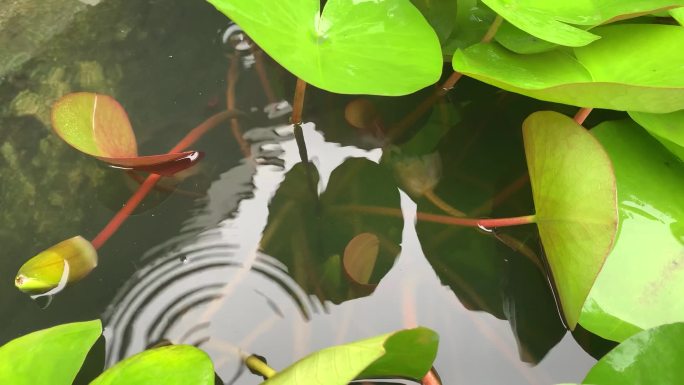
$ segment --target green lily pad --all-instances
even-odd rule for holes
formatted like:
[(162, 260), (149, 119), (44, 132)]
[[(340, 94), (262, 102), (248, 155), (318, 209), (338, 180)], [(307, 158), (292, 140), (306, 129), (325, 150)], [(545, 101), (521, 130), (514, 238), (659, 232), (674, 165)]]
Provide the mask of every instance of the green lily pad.
[(241, 26), (259, 46), (284, 67), (298, 77), (315, 86), (335, 93), (352, 94), (402, 95), (411, 93), (434, 83), (440, 78), (442, 67), (442, 56), (438, 37), (419, 11), (407, 0), (350, 1), (346, 0), (329, 0), (321, 12), (319, 0), (261, 0), (209, 0), (216, 8)]
[(616, 1), (594, 0), (570, 1), (534, 0), (481, 0), (514, 26), (534, 36), (552, 43), (573, 47), (586, 46), (601, 37), (571, 24), (592, 27), (613, 21), (631, 18), (675, 7), (684, 5), (683, 1), (667, 0), (626, 0)]
[(119, 168), (141, 170), (166, 175), (174, 174), (196, 163), (201, 154), (195, 151), (189, 151), (148, 156), (138, 156), (136, 139), (127, 115), (122, 106), (110, 96), (84, 92), (67, 94), (54, 104), (52, 110), (52, 126), (55, 132), (67, 143), (78, 150)]
[(669, 11), (670, 15), (679, 23), (684, 26), (684, 8), (680, 6), (680, 8), (673, 9)]
[[(339, 209), (349, 205), (389, 207), (399, 209), (400, 205), (399, 193), (390, 171), (365, 158), (348, 158), (331, 173), (326, 189), (321, 195), (314, 194), (309, 184), (309, 177), (313, 185), (318, 185), (319, 173), (313, 164), (298, 163), (288, 172), (269, 205), (269, 217), (261, 242), (261, 251), (283, 262), (291, 276), (303, 290), (321, 300), (337, 303), (369, 295), (380, 280), (392, 267), (401, 249), (400, 245), (403, 226), (403, 218), (384, 217), (362, 212), (351, 212)], [(355, 265), (365, 265), (373, 268), (363, 284), (359, 285), (358, 278), (344, 272), (350, 261), (342, 259), (349, 244), (354, 238), (363, 233), (370, 233), (379, 239), (377, 253), (373, 255), (373, 262), (356, 260)], [(367, 189), (372, 184), (375, 188)]]
[(15, 385), (71, 385), (76, 377), (89, 351), (101, 334), (102, 328), (99, 319), (94, 321), (65, 324), (31, 333), (11, 341), (0, 347), (0, 383)]
[(356, 378), (361, 379), (399, 377), (420, 380), (430, 369), (437, 353), (438, 341), (438, 335), (430, 329), (420, 327), (387, 334), (343, 345), (327, 348), (314, 353), (304, 358), (265, 381), (262, 385), (345, 385)]
[(504, 47), (509, 50), (519, 54), (532, 54), (546, 52), (558, 48), (558, 45), (539, 38), (520, 29), (507, 22), (503, 22), (495, 35), (495, 40)]
[(664, 325), (644, 331), (627, 339), (601, 359), (589, 372), (584, 381), (587, 384), (614, 385), (654, 385), (680, 385), (682, 381), (682, 362), (684, 362), (684, 347), (681, 343), (684, 339), (684, 323), (673, 323)]
[(89, 241), (79, 235), (61, 242), (40, 253), (26, 262), (19, 270), (15, 279), (15, 286), (22, 291), (33, 295), (59, 291), (69, 284), (75, 283), (87, 275), (97, 266), (98, 258), (96, 250)]
[(593, 31), (603, 38), (585, 47), (559, 50), (530, 55), (515, 54), (494, 43), (488, 44), (478, 44), (456, 52), (453, 58), (453, 68), (466, 75), (503, 89), (543, 100), (579, 106), (658, 113), (665, 113), (684, 109), (684, 79), (681, 75), (681, 68), (684, 64), (684, 30), (680, 26), (626, 24), (601, 27)]
[(524, 143), (536, 212), (536, 221), (567, 323), (572, 330), (576, 325), (584, 302), (612, 246), (617, 230), (617, 201), (615, 177), (610, 159), (598, 141), (585, 129), (567, 116), (550, 111), (532, 113), (523, 123)]
[(646, 113), (630, 112), (631, 118), (644, 128), (654, 137), (659, 141), (670, 151), (682, 160), (684, 160), (684, 109), (670, 114), (652, 114)]
[(89, 385), (148, 385), (153, 384), (176, 385), (213, 385), (215, 378), (213, 365), (209, 356), (200, 349), (187, 345), (171, 345), (145, 351), (124, 360), (109, 369), (92, 381)]
[(643, 129), (633, 122), (628, 120), (603, 123), (591, 130), (603, 145), (613, 162), (617, 179), (620, 225), (615, 247), (608, 257), (590, 293), (580, 318), (580, 324), (586, 329), (606, 339), (621, 341), (639, 331), (667, 323), (684, 321), (684, 304), (680, 298), (684, 288), (684, 242), (681, 227), (684, 222), (684, 201), (681, 196), (684, 189), (684, 163), (667, 151)]

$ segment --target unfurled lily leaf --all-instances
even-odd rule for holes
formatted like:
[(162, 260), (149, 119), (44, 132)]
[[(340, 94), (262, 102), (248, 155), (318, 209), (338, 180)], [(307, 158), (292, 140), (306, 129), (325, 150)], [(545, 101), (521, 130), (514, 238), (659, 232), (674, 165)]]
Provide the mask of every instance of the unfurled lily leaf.
[(90, 383), (90, 385), (149, 385), (153, 384), (176, 385), (213, 385), (215, 378), (213, 365), (208, 355), (196, 347), (185, 345), (171, 345), (145, 351), (120, 362), (106, 371)]
[(149, 156), (138, 156), (136, 139), (127, 115), (122, 106), (110, 96), (84, 92), (67, 94), (54, 104), (52, 110), (52, 126), (56, 133), (70, 145), (80, 151), (97, 158), (111, 165), (119, 168), (140, 170), (165, 175), (171, 175), (192, 165), (201, 157), (201, 153), (194, 151), (189, 151)]
[(377, 236), (371, 233), (362, 233), (351, 239), (344, 251), (343, 262), (346, 274), (357, 283), (364, 284), (368, 284), (372, 275), (373, 270), (375, 266), (379, 252), (379, 240)]
[(86, 322), (70, 323), (34, 332), (11, 341), (0, 347), (0, 383), (10, 385), (71, 385), (79, 371), (89, 351), (102, 332), (100, 320)]
[(670, 0), (624, 0), (616, 1), (594, 0), (573, 1), (533, 0), (481, 0), (514, 26), (538, 38), (561, 45), (575, 47), (585, 46), (601, 37), (572, 25), (593, 27), (609, 22), (631, 18), (675, 7), (684, 5), (684, 1)]
[(589, 372), (583, 383), (588, 384), (613, 385), (680, 385), (684, 377), (682, 373), (682, 364), (684, 360), (684, 323), (674, 323), (660, 326), (639, 333), (631, 337), (615, 348), (600, 360)]
[(593, 30), (601, 39), (585, 47), (559, 50), (530, 55), (515, 54), (494, 43), (488, 44), (478, 44), (456, 52), (453, 59), (454, 69), (476, 79), (503, 89), (543, 100), (579, 106), (658, 113), (665, 113), (684, 109), (684, 77), (680, 76), (684, 61), (684, 28), (668, 25), (652, 25), (624, 24), (597, 28)]
[(21, 291), (31, 294), (42, 294), (55, 293), (62, 290), (66, 285), (76, 282), (86, 276), (97, 266), (98, 258), (96, 250), (89, 241), (80, 236), (76, 236), (59, 243), (38, 254), (25, 263), (19, 270), (15, 279), (15, 284)]
[(351, 94), (401, 95), (411, 93), (436, 82), (441, 75), (442, 59), (438, 37), (419, 11), (408, 0), (385, 0), (365, 1), (329, 0), (321, 12), (319, 0), (208, 0), (219, 10), (242, 27), (259, 46), (284, 67), (298, 77), (315, 86), (336, 93)]
[(684, 163), (667, 151), (644, 130), (631, 120), (604, 122), (591, 131), (603, 145), (614, 164), (618, 191), (620, 225), (615, 247), (609, 255), (587, 299), (579, 321), (584, 328), (606, 339), (621, 341), (643, 329), (648, 329), (665, 323), (684, 322), (684, 304), (680, 296), (684, 291), (684, 239), (681, 226), (684, 221), (684, 200), (681, 195), (684, 190)]
[(536, 212), (536, 221), (567, 323), (572, 330), (576, 325), (584, 302), (613, 244), (618, 225), (616, 185), (611, 161), (599, 142), (586, 130), (569, 117), (555, 112), (545, 111), (531, 114), (523, 124), (524, 143)]
[(630, 112), (631, 118), (644, 128), (654, 137), (659, 141), (670, 151), (682, 160), (684, 160), (684, 109), (670, 114), (652, 114), (646, 113)]
[(323, 349), (306, 357), (268, 379), (263, 385), (345, 385), (356, 378), (361, 379), (400, 377), (416, 380), (420, 380), (430, 369), (437, 352), (438, 342), (438, 335), (430, 329), (420, 327), (400, 331), (343, 345)]

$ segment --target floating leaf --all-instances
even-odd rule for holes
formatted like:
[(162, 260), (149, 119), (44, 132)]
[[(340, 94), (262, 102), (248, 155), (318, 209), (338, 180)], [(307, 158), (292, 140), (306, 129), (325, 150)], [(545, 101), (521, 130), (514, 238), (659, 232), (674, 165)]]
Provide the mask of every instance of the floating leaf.
[(673, 9), (669, 11), (670, 15), (681, 25), (684, 25), (684, 7), (680, 7), (680, 8)]
[(346, 274), (357, 283), (364, 284), (368, 284), (370, 280), (379, 252), (379, 240), (377, 236), (371, 233), (362, 233), (351, 239), (344, 251), (343, 262)]
[(617, 179), (620, 226), (614, 249), (609, 255), (590, 293), (579, 321), (584, 328), (606, 339), (621, 341), (639, 331), (667, 323), (684, 321), (684, 304), (681, 299), (684, 287), (684, 242), (678, 229), (684, 221), (684, 200), (681, 195), (684, 190), (684, 163), (671, 154), (634, 122), (626, 121), (605, 122), (591, 130), (603, 145), (613, 162)]
[(541, 39), (527, 33), (507, 22), (503, 22), (495, 35), (495, 40), (508, 50), (521, 54), (531, 54), (545, 52), (552, 50), (558, 47), (558, 45)]
[(617, 230), (617, 200), (615, 178), (611, 162), (601, 145), (588, 131), (567, 116), (551, 111), (532, 113), (523, 123), (523, 133), (528, 166), (536, 212), (536, 221), (547, 258), (558, 292), (563, 312), (570, 328), (574, 329), (586, 298), (612, 246)]
[(89, 351), (102, 332), (100, 320), (86, 322), (70, 323), (34, 332), (11, 341), (0, 347), (0, 383), (10, 385), (71, 385), (76, 377)]
[(630, 112), (631, 118), (643, 127), (654, 137), (659, 141), (670, 151), (682, 160), (684, 160), (684, 109), (670, 114), (652, 114), (646, 113)]
[(566, 46), (577, 47), (584, 46), (600, 38), (600, 37), (570, 24), (592, 27), (613, 21), (631, 18), (674, 7), (684, 5), (684, 1), (668, 0), (631, 0), (611, 1), (595, 0), (573, 1), (527, 0), (481, 0), (488, 6), (513, 25), (529, 34), (550, 42)]
[(497, 16), (490, 8), (484, 5), (478, 0), (461, 0), (456, 2), (457, 9), (456, 25), (451, 35), (443, 45), (443, 54), (450, 56), (458, 49), (466, 48), (481, 41)]
[(684, 339), (684, 323), (673, 323), (646, 330), (629, 338), (611, 351), (594, 365), (583, 382), (587, 384), (614, 385), (681, 385), (683, 380), (682, 367), (684, 360), (684, 347), (682, 343)]
[(208, 355), (198, 348), (187, 345), (171, 345), (148, 350), (133, 356), (122, 361), (106, 371), (89, 384), (92, 385), (148, 385), (153, 384), (176, 385), (213, 385), (215, 378), (213, 365)]
[(477, 45), (456, 52), (453, 59), (454, 69), (476, 79), (503, 89), (543, 100), (580, 106), (645, 112), (664, 113), (684, 109), (684, 77), (680, 76), (684, 60), (684, 29), (678, 26), (625, 24), (602, 27), (593, 30), (603, 38), (585, 47), (557, 50), (531, 55), (519, 55), (511, 52), (494, 43)]
[(335, 93), (352, 94), (402, 95), (409, 94), (436, 82), (441, 75), (442, 59), (439, 41), (434, 31), (419, 12), (408, 0), (351, 1), (347, 0), (328, 0), (321, 13), (319, 0), (292, 0), (288, 1), (272, 0), (208, 0), (218, 9), (242, 27), (256, 43), (274, 59), (296, 76), (315, 86)]
[(201, 153), (194, 151), (189, 151), (159, 155), (145, 156), (138, 156), (136, 139), (127, 115), (122, 106), (110, 96), (83, 92), (67, 94), (55, 103), (52, 110), (52, 126), (56, 133), (70, 145), (80, 151), (97, 158), (113, 166), (126, 169), (133, 169), (166, 175), (171, 175), (192, 165), (201, 158)]
[(46, 294), (60, 291), (67, 285), (78, 281), (87, 275), (97, 266), (98, 258), (96, 250), (89, 241), (79, 235), (61, 242), (49, 248), (27, 261), (19, 270), (15, 279), (15, 284), (21, 291), (32, 294)]
[(430, 329), (420, 327), (400, 331), (343, 345), (323, 349), (306, 357), (280, 372), (263, 383), (263, 385), (345, 385), (356, 378), (360, 379), (398, 377), (420, 380), (430, 369), (437, 353), (438, 341), (438, 335)]

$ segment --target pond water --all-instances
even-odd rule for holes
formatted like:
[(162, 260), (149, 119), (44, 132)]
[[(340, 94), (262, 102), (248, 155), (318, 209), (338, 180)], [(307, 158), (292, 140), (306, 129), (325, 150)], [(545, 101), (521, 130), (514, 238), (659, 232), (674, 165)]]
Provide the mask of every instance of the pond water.
[[(237, 351), (261, 354), (277, 370), (314, 350), (415, 325), (431, 327), (441, 335), (435, 368), (445, 384), (551, 384), (581, 381), (595, 359), (606, 347), (605, 342), (584, 332), (566, 333), (546, 274), (535, 226), (501, 230), (463, 228), (417, 220), (417, 212), (447, 215), (454, 208), (473, 215), (492, 217), (530, 214), (533, 210), (519, 126), (526, 115), (541, 108), (541, 103), (464, 79), (434, 110), (389, 140), (387, 131), (431, 93), (431, 89), (401, 98), (340, 96), (309, 88), (306, 93), (303, 133), (311, 166), (304, 167), (284, 101), (291, 100), (295, 79), (254, 47), (240, 51), (222, 42), (230, 21), (202, 1), (149, 0), (134, 2), (104, 0), (93, 6), (66, 1), (73, 9), (68, 22), (42, 39), (30, 57), (0, 74), (0, 185), (0, 344), (29, 332), (61, 323), (102, 318), (106, 336), (81, 378), (162, 341), (196, 344), (210, 354), (225, 384), (257, 384), (261, 380), (243, 368)], [(26, 259), (57, 242), (78, 234), (92, 240), (135, 190), (138, 183), (126, 173), (106, 167), (63, 144), (49, 129), (49, 105), (65, 93), (81, 90), (111, 94), (127, 108), (143, 154), (167, 151), (194, 126), (225, 108), (227, 89), (234, 89), (234, 105), (247, 115), (210, 131), (192, 148), (206, 153), (205, 159), (181, 176), (165, 179), (99, 251), (100, 265), (90, 276), (51, 299), (33, 300), (13, 287), (13, 276)], [(380, 252), (368, 285), (352, 281), (339, 261), (352, 237), (362, 233), (375, 234)], [(410, 187), (438, 182), (432, 194), (416, 194)], [(369, 127), (355, 128), (349, 123), (371, 114)], [(389, 209), (392, 214), (373, 213), (369, 206)], [(261, 80), (258, 69), (263, 67), (268, 85)], [(567, 107), (544, 105), (570, 114)]]

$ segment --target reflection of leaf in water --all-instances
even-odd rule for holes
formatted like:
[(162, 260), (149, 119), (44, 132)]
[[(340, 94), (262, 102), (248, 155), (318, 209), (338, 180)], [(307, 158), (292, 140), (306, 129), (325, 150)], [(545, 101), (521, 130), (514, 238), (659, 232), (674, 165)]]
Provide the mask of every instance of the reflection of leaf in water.
[[(449, 286), (465, 307), (471, 310), (485, 311), (500, 319), (508, 319), (517, 339), (521, 358), (529, 362), (538, 362), (561, 339), (565, 332), (557, 311), (553, 296), (539, 261), (516, 252), (497, 239), (513, 235), (534, 251), (538, 248), (537, 233), (533, 227), (512, 228), (489, 233), (476, 229), (442, 225), (418, 221), (416, 228), (424, 253), (443, 283)], [(529, 106), (519, 109), (474, 102), (464, 112), (464, 120), (441, 141), (439, 151), (445, 171), (434, 191), (446, 203), (470, 215), (498, 217), (506, 217), (534, 211), (529, 185), (501, 202), (497, 196), (526, 172), (524, 153), (519, 127)], [(416, 199), (419, 212), (446, 214), (426, 198)], [(519, 97), (511, 96), (505, 103), (517, 103)]]
[[(304, 290), (322, 299), (337, 302), (370, 294), (372, 285), (359, 285), (352, 282), (345, 276), (340, 261), (346, 246), (354, 237), (365, 232), (375, 234), (379, 241), (379, 250), (375, 266), (368, 282), (374, 285), (388, 272), (400, 250), (399, 245), (403, 223), (402, 218), (393, 218), (334, 210), (336, 206), (355, 204), (399, 208), (399, 194), (391, 174), (382, 167), (369, 160), (361, 158), (350, 158), (332, 172), (326, 191), (319, 197), (313, 197), (308, 185), (305, 164), (296, 164), (287, 174), (270, 204), (268, 223), (262, 238), (261, 247), (264, 252), (282, 261), (288, 268), (290, 274)], [(317, 184), (318, 174), (314, 166), (308, 163), (309, 171)]]
[[(506, 258), (506, 265), (504, 283), (501, 288), (504, 298), (504, 313), (509, 322), (518, 343), (520, 358), (526, 362), (539, 362), (554, 345), (562, 339), (566, 332), (560, 321), (555, 302), (550, 290), (543, 272), (538, 266), (531, 262), (521, 254), (517, 254), (504, 246), (498, 246), (499, 256)], [(539, 244), (538, 236), (534, 235), (534, 243)]]

